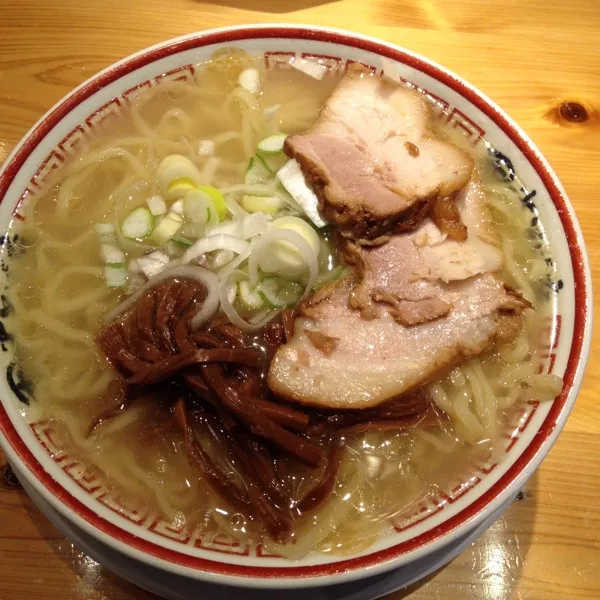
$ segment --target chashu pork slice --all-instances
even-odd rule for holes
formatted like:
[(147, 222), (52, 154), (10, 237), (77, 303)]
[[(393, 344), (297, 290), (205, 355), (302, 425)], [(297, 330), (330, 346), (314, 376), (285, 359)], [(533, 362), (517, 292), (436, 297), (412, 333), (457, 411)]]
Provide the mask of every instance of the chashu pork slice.
[[(495, 272), (502, 266), (502, 254), (487, 223), (481, 187), (473, 181), (459, 200), (461, 214), (470, 234), (465, 242), (456, 242), (443, 234), (427, 219), (416, 232), (392, 237), (388, 243), (377, 247), (354, 249), (354, 260), (361, 263), (362, 281), (357, 287), (352, 277), (319, 292), (305, 303), (296, 321), (292, 339), (277, 351), (270, 366), (268, 381), (271, 390), (290, 401), (324, 408), (341, 409), (364, 409), (375, 406), (419, 386), (459, 360), (481, 353), (506, 329), (507, 318), (519, 321), (518, 314), (528, 304), (506, 288)], [(449, 253), (452, 257), (440, 267), (438, 261)]]
[(411, 235), (411, 239), (417, 247), (422, 264), (415, 274), (426, 279), (447, 281), (466, 279), (479, 273), (499, 271), (502, 267), (503, 257), (500, 249), (501, 241), (498, 235), (491, 229), (491, 219), (487, 206), (487, 200), (482, 183), (474, 177), (456, 197), (456, 204), (462, 221), (466, 227), (467, 233), (466, 239), (461, 242), (441, 233), (431, 221), (426, 220), (419, 229)]
[(285, 152), (298, 161), (306, 178), (318, 197), (320, 211), (326, 219), (356, 238), (373, 238), (391, 231), (408, 231), (417, 227), (436, 199), (450, 197), (469, 181), (473, 168), (473, 158), (452, 144), (437, 138), (431, 130), (432, 109), (425, 97), (418, 92), (373, 75), (363, 67), (355, 66), (349, 70), (327, 101), (315, 125), (302, 134), (289, 136), (285, 143)]

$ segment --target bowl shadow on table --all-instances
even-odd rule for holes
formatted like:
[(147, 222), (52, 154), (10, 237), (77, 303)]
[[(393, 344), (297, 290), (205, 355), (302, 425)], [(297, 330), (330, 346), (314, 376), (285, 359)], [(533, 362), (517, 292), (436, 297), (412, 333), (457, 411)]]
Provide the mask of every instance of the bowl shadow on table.
[[(296, 1), (285, 0), (216, 0), (213, 4), (235, 9), (265, 13), (280, 14), (290, 13), (323, 5), (332, 4), (339, 0), (294, 0)], [(206, 0), (194, 0), (200, 4), (205, 4)]]
[[(458, 597), (462, 600), (508, 600), (515, 597), (531, 543), (536, 513), (537, 489), (537, 474), (535, 474), (503, 515), (477, 540), (452, 561), (405, 588), (381, 597), (387, 600), (419, 600), (434, 597)], [(82, 583), (91, 586), (94, 591), (113, 600), (158, 600), (159, 596), (152, 594), (117, 576), (91, 559), (65, 538), (40, 512), (35, 505), (24, 493), (20, 492), (21, 503), (29, 515), (40, 536), (45, 539), (57, 556)], [(342, 590), (345, 586), (335, 586), (339, 590), (331, 596), (336, 599), (346, 597)], [(349, 594), (354, 598), (364, 600), (374, 597)], [(319, 596), (307, 589), (306, 598)]]

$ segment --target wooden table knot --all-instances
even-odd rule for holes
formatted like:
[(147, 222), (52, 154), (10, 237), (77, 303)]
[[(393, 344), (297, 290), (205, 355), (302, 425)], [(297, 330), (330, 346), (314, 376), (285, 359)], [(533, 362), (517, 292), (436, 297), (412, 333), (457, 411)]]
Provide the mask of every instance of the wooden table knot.
[(565, 120), (571, 123), (583, 123), (589, 119), (589, 115), (585, 106), (578, 102), (568, 101), (562, 103), (559, 108), (560, 116)]
[(563, 126), (581, 126), (585, 124), (588, 127), (597, 123), (599, 119), (599, 113), (590, 103), (582, 100), (559, 100), (546, 111), (545, 116), (554, 123)]

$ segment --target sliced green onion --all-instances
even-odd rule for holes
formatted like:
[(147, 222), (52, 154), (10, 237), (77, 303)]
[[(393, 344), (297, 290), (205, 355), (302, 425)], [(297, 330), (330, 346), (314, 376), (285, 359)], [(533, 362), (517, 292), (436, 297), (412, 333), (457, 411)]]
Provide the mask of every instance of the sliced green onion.
[(137, 260), (130, 260), (127, 267), (129, 273), (134, 274), (140, 274), (141, 270), (138, 265)]
[(150, 279), (167, 267), (170, 261), (169, 257), (161, 251), (155, 251), (147, 255), (141, 257), (137, 259), (137, 263), (140, 269), (145, 276)]
[(172, 236), (171, 241), (175, 243), (180, 245), (185, 248), (189, 247), (193, 245), (193, 241), (186, 237), (182, 235), (176, 235)]
[(186, 247), (173, 241), (171, 238), (163, 247), (165, 252), (171, 258), (178, 258), (182, 257), (185, 251)]
[(171, 201), (181, 198), (188, 191), (194, 187), (201, 184), (201, 179), (199, 171), (189, 158), (182, 155), (174, 154), (166, 157), (162, 160), (157, 169), (157, 179), (164, 196)]
[(300, 284), (293, 282), (285, 281), (275, 277), (268, 277), (259, 283), (257, 287), (258, 292), (271, 307), (280, 308), (294, 304), (302, 297), (303, 289)]
[(280, 211), (286, 204), (279, 198), (275, 196), (256, 196), (246, 195), (242, 197), (241, 204), (242, 208), (248, 212), (251, 213), (261, 212), (269, 214), (274, 214)]
[(224, 269), (224, 272), (219, 275), (219, 280), (218, 291), (220, 303), (220, 307), (232, 324), (245, 331), (251, 331), (259, 329), (275, 317), (278, 311), (269, 310), (263, 311), (259, 311), (254, 317), (247, 321), (242, 317), (232, 305), (229, 299), (231, 295), (231, 286), (236, 285), (239, 280), (248, 280), (248, 274), (235, 268), (244, 260), (248, 258), (249, 251), (240, 256)]
[[(248, 262), (248, 275), (251, 282), (255, 284), (259, 283), (259, 267), (265, 273), (276, 274), (283, 278), (296, 280), (307, 277), (305, 289), (310, 290), (318, 274), (318, 259), (314, 247), (298, 232), (291, 229), (275, 229), (267, 232), (253, 245)], [(287, 253), (282, 261), (274, 250), (278, 246)], [(293, 262), (287, 260), (288, 256), (292, 256)], [(300, 269), (297, 261), (303, 263)]]
[(151, 239), (158, 245), (162, 245), (167, 242), (171, 237), (177, 233), (183, 224), (183, 220), (181, 216), (174, 212), (170, 212), (155, 228), (152, 232)]
[(227, 207), (229, 211), (233, 216), (234, 220), (246, 217), (248, 214), (240, 205), (237, 199), (231, 196), (225, 198)]
[(260, 157), (254, 156), (250, 160), (245, 176), (245, 184), (250, 185), (264, 183), (270, 180), (272, 177), (271, 173), (264, 162)]
[(288, 306), (292, 305), (296, 303), (301, 299), (304, 292), (303, 286), (301, 284), (293, 282), (284, 282), (279, 291), (280, 298)]
[(234, 253), (232, 250), (224, 249), (222, 250), (218, 250), (213, 253), (213, 257), (211, 268), (214, 271), (220, 270), (228, 264), (234, 259)]
[(300, 167), (296, 160), (289, 160), (277, 173), (277, 177), (285, 188), (298, 204), (311, 221), (319, 228), (323, 227), (327, 224), (322, 218), (318, 210), (318, 199), (313, 191), (307, 185), (304, 176)]
[(116, 240), (116, 233), (114, 225), (110, 223), (97, 223), (95, 226), (96, 231), (101, 241), (105, 243), (114, 243)]
[(187, 249), (182, 261), (184, 263), (188, 263), (207, 253), (217, 250), (230, 250), (238, 254), (244, 253), (250, 246), (248, 242), (231, 235), (221, 234), (210, 235), (201, 239), (194, 243), (191, 247)]
[(257, 159), (263, 164), (265, 168), (272, 176), (276, 175), (279, 170), (287, 163), (289, 159), (285, 154), (281, 152), (282, 153), (263, 154), (257, 154)]
[[(198, 227), (198, 229), (203, 230), (206, 225), (214, 225), (219, 222), (219, 218), (213, 202), (209, 195), (198, 188), (194, 188), (187, 193), (183, 200), (183, 212), (186, 218)], [(203, 234), (201, 230), (197, 237)]]
[[(294, 244), (281, 239), (272, 244), (268, 252), (264, 252), (259, 263), (262, 270), (268, 273), (275, 273), (286, 278), (298, 279), (307, 269), (306, 258)], [(320, 249), (320, 239), (313, 228), (305, 220), (291, 216), (285, 216), (273, 221), (270, 227), (271, 233), (280, 230), (284, 232), (288, 231), (300, 236), (310, 247), (310, 256), (316, 258)]]
[(100, 247), (100, 252), (102, 259), (105, 264), (121, 264), (125, 262), (125, 255), (123, 251), (114, 244), (107, 243), (103, 243)]
[(238, 80), (239, 83), (243, 88), (252, 93), (256, 93), (259, 89), (260, 85), (260, 74), (257, 69), (253, 68), (247, 68), (240, 73)]
[(175, 213), (181, 216), (184, 216), (183, 200), (178, 200), (171, 205), (170, 210), (170, 211)]
[(284, 143), (287, 137), (287, 134), (276, 134), (266, 138), (262, 140), (258, 143), (258, 148), (262, 153), (269, 154), (280, 154), (283, 150)]
[(196, 187), (195, 181), (189, 178), (184, 178), (175, 180), (169, 184), (166, 191), (166, 195), (169, 200), (180, 199), (189, 191)]
[(237, 283), (233, 282), (232, 283), (232, 284), (228, 286), (227, 291), (227, 299), (230, 305), (234, 305), (232, 304), (236, 301), (238, 294), (238, 287)]
[(153, 218), (148, 208), (140, 207), (133, 210), (123, 221), (121, 227), (122, 232), (125, 238), (132, 239), (143, 239), (149, 235), (152, 230), (153, 222)]
[(256, 310), (264, 308), (264, 304), (263, 299), (255, 287), (252, 286), (248, 280), (239, 281), (238, 288), (238, 295), (240, 303), (246, 308), (250, 310)]
[(156, 195), (151, 197), (146, 200), (149, 209), (152, 215), (155, 216), (162, 215), (167, 213), (167, 207), (165, 202), (162, 196)]
[(226, 223), (213, 227), (208, 230), (209, 235), (225, 234), (246, 240), (267, 231), (270, 221), (270, 217), (263, 212), (259, 211), (251, 214), (247, 214), (235, 220), (231, 220)]
[(219, 217), (219, 220), (222, 221), (226, 218), (229, 212), (225, 200), (224, 196), (220, 190), (212, 186), (199, 186), (196, 190), (203, 192), (209, 196), (213, 203), (215, 209)]
[(326, 65), (322, 64), (314, 59), (299, 58), (295, 58), (290, 61), (290, 65), (294, 68), (317, 80), (321, 80), (327, 72), (328, 69)]
[(183, 210), (188, 219), (195, 223), (214, 224), (225, 219), (229, 211), (223, 194), (216, 188), (212, 186), (198, 186), (188, 192), (183, 201)]
[(182, 226), (178, 233), (179, 236), (182, 236), (192, 240), (196, 240), (204, 235), (204, 225), (196, 223), (186, 222)]
[(112, 288), (116, 288), (123, 287), (127, 283), (129, 276), (128, 272), (124, 265), (108, 265), (104, 267), (104, 275), (105, 281), (108, 287)]

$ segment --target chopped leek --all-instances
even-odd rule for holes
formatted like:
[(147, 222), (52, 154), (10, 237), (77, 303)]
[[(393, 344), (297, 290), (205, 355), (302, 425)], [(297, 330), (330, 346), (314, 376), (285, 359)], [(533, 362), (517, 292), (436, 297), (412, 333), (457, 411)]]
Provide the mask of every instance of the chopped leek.
[(243, 209), (250, 213), (263, 212), (269, 214), (274, 214), (280, 211), (286, 204), (279, 198), (275, 196), (256, 196), (246, 195), (242, 197), (241, 204)]
[(399, 74), (395, 61), (381, 55), (380, 59), (382, 68), (382, 76), (398, 84), (402, 84), (402, 78)]
[(200, 238), (204, 233), (204, 225), (191, 222), (185, 222), (181, 228), (178, 232), (178, 236), (182, 236), (194, 240)]
[(318, 62), (304, 58), (296, 58), (290, 62), (291, 66), (298, 70), (315, 79), (320, 80), (324, 77), (328, 70), (327, 66)]
[(113, 288), (123, 287), (127, 283), (129, 276), (128, 272), (124, 265), (108, 265), (104, 267), (104, 273), (105, 281), (108, 287)]
[(248, 280), (243, 280), (238, 285), (238, 295), (240, 301), (244, 307), (250, 310), (257, 310), (264, 307), (263, 299), (255, 287), (252, 286)]
[(271, 175), (272, 176), (276, 175), (279, 170), (287, 163), (289, 159), (282, 151), (278, 153), (264, 154), (257, 154), (257, 158), (262, 162), (264, 166)]
[(260, 157), (254, 156), (250, 160), (245, 176), (245, 184), (250, 185), (268, 182), (272, 178), (272, 174), (269, 170), (264, 162)]
[(172, 200), (177, 198), (181, 198), (189, 191), (193, 189), (196, 185), (195, 181), (189, 178), (183, 178), (172, 181), (167, 187), (166, 194), (168, 199)]
[(171, 211), (181, 216), (184, 216), (183, 200), (178, 200), (171, 205), (170, 210)]
[(231, 250), (237, 254), (241, 254), (249, 250), (250, 244), (246, 241), (234, 236), (225, 234), (217, 234), (204, 237), (195, 242), (191, 247), (187, 249), (182, 260), (185, 264), (197, 259), (208, 252), (212, 252), (216, 250)]
[(123, 251), (115, 245), (110, 243), (102, 243), (100, 247), (100, 253), (104, 263), (110, 265), (121, 264), (125, 262), (125, 255)]
[(258, 292), (271, 307), (280, 308), (294, 304), (302, 297), (303, 289), (300, 284), (283, 280), (275, 277), (268, 277), (259, 283), (257, 287)]
[(192, 223), (203, 229), (209, 223), (214, 223), (218, 222), (219, 218), (211, 198), (207, 193), (197, 188), (195, 188), (187, 193), (183, 200), (183, 215)]
[(181, 198), (188, 191), (194, 187), (201, 184), (201, 180), (199, 171), (189, 158), (182, 155), (174, 154), (164, 158), (159, 165), (157, 171), (157, 176), (159, 185), (165, 197), (171, 201)]
[(148, 207), (153, 216), (163, 215), (167, 213), (167, 207), (165, 202), (162, 196), (156, 195), (148, 198), (147, 201)]
[(221, 250), (218, 250), (213, 253), (212, 259), (212, 270), (218, 270), (222, 268), (226, 265), (230, 263), (234, 258), (234, 253), (232, 250), (225, 249)]
[(137, 263), (142, 273), (149, 279), (167, 267), (170, 261), (169, 257), (161, 251), (155, 251), (137, 259)]
[(167, 216), (158, 224), (152, 232), (151, 238), (157, 245), (161, 245), (165, 243), (177, 233), (183, 224), (183, 220), (181, 216), (174, 212), (169, 212)]
[(113, 224), (109, 223), (97, 223), (95, 227), (98, 235), (101, 241), (105, 243), (113, 243), (116, 241), (116, 237), (115, 228)]
[(281, 182), (285, 188), (298, 204), (311, 221), (319, 228), (323, 227), (327, 224), (321, 217), (318, 210), (318, 200), (315, 194), (307, 185), (303, 174), (296, 160), (289, 160), (277, 173), (277, 177)]
[(288, 136), (285, 134), (276, 134), (266, 138), (262, 140), (258, 143), (258, 150), (263, 153), (268, 154), (278, 154), (282, 152), (285, 140)]
[(137, 260), (130, 260), (127, 267), (129, 273), (134, 274), (140, 274), (141, 270), (138, 265)]
[(238, 286), (234, 281), (233, 284), (228, 286), (227, 291), (227, 299), (230, 305), (233, 305), (237, 297), (238, 293)]
[(240, 73), (238, 80), (239, 83), (243, 88), (252, 93), (256, 93), (260, 86), (260, 74), (257, 69), (251, 68), (247, 68)]
[(191, 246), (193, 245), (193, 241), (186, 237), (182, 235), (176, 235), (172, 236), (171, 241), (181, 246), (186, 248)]
[(229, 212), (222, 192), (218, 189), (212, 186), (199, 186), (196, 190), (203, 192), (209, 196), (213, 203), (215, 209), (219, 217), (219, 220), (222, 221), (225, 219)]
[(176, 242), (171, 239), (163, 246), (165, 253), (171, 258), (178, 258), (182, 257), (187, 247)]
[(230, 220), (226, 223), (210, 228), (208, 233), (211, 235), (224, 234), (233, 236), (245, 240), (265, 232), (268, 228), (269, 223), (271, 219), (268, 215), (261, 211), (258, 211), (236, 220)]
[(130, 239), (142, 239), (148, 236), (152, 230), (153, 223), (153, 219), (152, 215), (148, 209), (143, 207), (138, 207), (131, 212), (123, 221), (121, 227), (124, 237)]
[[(263, 272), (277, 274), (288, 279), (302, 276), (307, 268), (306, 262), (294, 244), (284, 240), (279, 240), (272, 243), (269, 248), (260, 258), (260, 267)], [(269, 231), (280, 230), (288, 230), (301, 237), (308, 245), (316, 260), (320, 247), (320, 239), (312, 227), (305, 221), (297, 217), (287, 216), (273, 220)]]

